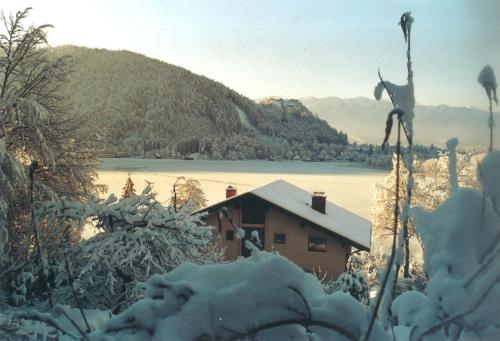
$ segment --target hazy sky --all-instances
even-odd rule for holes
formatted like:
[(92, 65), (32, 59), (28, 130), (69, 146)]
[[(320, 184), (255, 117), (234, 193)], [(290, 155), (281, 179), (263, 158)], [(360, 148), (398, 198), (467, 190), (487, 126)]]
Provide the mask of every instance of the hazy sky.
[(412, 31), (412, 41), (417, 101), (424, 104), (437, 104), (486, 106), (486, 96), (477, 81), (478, 72), (486, 64), (491, 64), (500, 78), (500, 0), (348, 0), (344, 1), (242, 0), (1, 0), (0, 8), (7, 12), (14, 12), (29, 6), (34, 7), (30, 20), (36, 24), (49, 23), (54, 25), (49, 37), (51, 45), (69, 44), (135, 51), (177, 65), (219, 81), (249, 97), (256, 98), (274, 95), (290, 98), (310, 96), (372, 97), (373, 88), (377, 81), (377, 68), (380, 67), (385, 79), (404, 84), (406, 78), (405, 46), (401, 30), (397, 24), (403, 11), (411, 11), (415, 19)]

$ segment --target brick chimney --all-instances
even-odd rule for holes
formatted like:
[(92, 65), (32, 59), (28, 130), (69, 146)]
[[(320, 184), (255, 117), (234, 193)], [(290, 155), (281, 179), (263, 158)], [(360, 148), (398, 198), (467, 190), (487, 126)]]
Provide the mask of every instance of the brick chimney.
[(226, 189), (226, 199), (237, 195), (237, 188), (231, 185), (229, 185)]
[(326, 194), (323, 192), (314, 192), (312, 196), (312, 203), (311, 207), (315, 210), (321, 213), (325, 214), (326, 204)]

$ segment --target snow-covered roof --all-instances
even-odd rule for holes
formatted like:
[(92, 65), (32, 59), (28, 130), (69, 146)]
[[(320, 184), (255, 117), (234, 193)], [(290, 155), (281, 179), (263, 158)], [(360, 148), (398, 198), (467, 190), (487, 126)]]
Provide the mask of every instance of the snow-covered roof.
[(237, 198), (250, 193), (268, 202), (284, 209), (310, 222), (353, 242), (355, 247), (370, 249), (371, 225), (369, 221), (327, 200), (326, 205), (325, 214), (319, 212), (311, 208), (311, 193), (283, 180), (278, 180), (273, 182), (229, 198), (201, 209), (197, 212), (203, 212)]

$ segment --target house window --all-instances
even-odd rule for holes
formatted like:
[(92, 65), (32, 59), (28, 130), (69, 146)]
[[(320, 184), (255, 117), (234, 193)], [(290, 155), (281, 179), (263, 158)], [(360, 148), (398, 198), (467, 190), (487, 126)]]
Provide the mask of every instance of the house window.
[(274, 236), (274, 243), (277, 244), (286, 244), (286, 234), (282, 233), (275, 233)]
[(265, 222), (265, 214), (267, 206), (265, 201), (255, 197), (248, 197), (243, 199), (242, 208), (242, 220), (243, 224), (259, 224), (263, 225)]
[(309, 236), (308, 245), (308, 251), (319, 252), (326, 252), (327, 250), (326, 246), (327, 240), (327, 238), (325, 237)]
[(226, 240), (231, 241), (235, 240), (234, 239), (234, 231), (230, 230), (226, 231)]

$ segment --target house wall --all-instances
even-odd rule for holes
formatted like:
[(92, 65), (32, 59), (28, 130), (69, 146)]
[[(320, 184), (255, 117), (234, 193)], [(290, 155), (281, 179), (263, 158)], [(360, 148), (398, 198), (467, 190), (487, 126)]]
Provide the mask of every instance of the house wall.
[[(226, 218), (222, 218), (219, 225), (219, 220), (216, 212), (207, 216), (206, 220), (207, 224), (215, 227), (215, 231), (217, 231), (216, 237), (225, 249), (225, 260), (229, 261), (237, 259), (241, 254), (241, 241), (236, 237), (236, 232), (230, 222)], [(229, 206), (228, 211), (233, 221), (237, 226), (241, 226), (241, 220), (240, 209), (235, 207)], [(232, 241), (226, 241), (226, 231), (233, 231), (234, 237)]]
[[(314, 271), (320, 278), (324, 275), (331, 279), (337, 278), (341, 273), (345, 271), (348, 254), (350, 247), (337, 239), (313, 227), (301, 224), (301, 220), (287, 214), (275, 208), (271, 207), (267, 210), (265, 223), (262, 227), (265, 229), (265, 242), (264, 249), (268, 251), (276, 251), (295, 263), (306, 271)], [(234, 260), (241, 255), (241, 240), (236, 237), (236, 232), (234, 232), (234, 240), (230, 241), (226, 241), (226, 231), (234, 229), (227, 219), (222, 219), (221, 224), (221, 230), (217, 237), (226, 249), (225, 256), (228, 261)], [(317, 252), (308, 250), (309, 235), (327, 238), (326, 252)], [(239, 207), (228, 207), (228, 211), (236, 225), (241, 226), (241, 213)], [(214, 226), (218, 232), (219, 230), (217, 214), (212, 214), (207, 217), (207, 224)], [(286, 244), (278, 244), (274, 243), (274, 233), (284, 233), (286, 236)], [(251, 225), (253, 228), (257, 225)]]
[[(336, 278), (346, 270), (346, 249), (348, 246), (334, 238), (319, 230), (310, 226), (304, 225), (297, 219), (275, 209), (271, 208), (267, 213), (266, 222), (266, 250), (275, 251), (289, 259), (305, 270), (314, 272), (321, 278), (326, 272), (326, 276), (330, 278)], [(327, 252), (317, 252), (308, 250), (309, 235), (319, 237), (326, 237), (327, 243), (326, 248)], [(274, 233), (282, 233), (286, 234), (286, 244), (274, 244)]]

